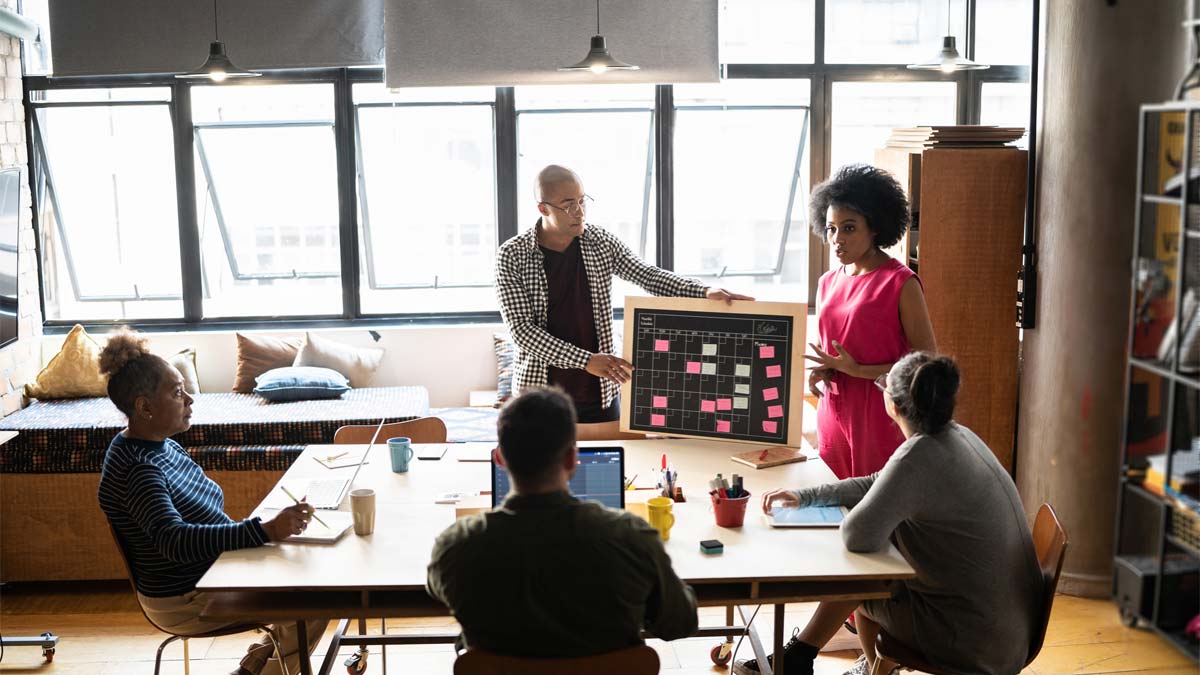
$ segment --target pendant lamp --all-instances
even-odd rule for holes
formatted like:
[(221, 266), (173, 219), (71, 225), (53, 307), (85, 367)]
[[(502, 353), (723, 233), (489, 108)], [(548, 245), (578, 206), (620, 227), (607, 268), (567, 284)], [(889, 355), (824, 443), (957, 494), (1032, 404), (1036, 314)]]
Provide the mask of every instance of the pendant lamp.
[(582, 71), (587, 70), (597, 75), (602, 74), (609, 70), (639, 70), (638, 66), (625, 63), (611, 56), (607, 48), (604, 36), (600, 34), (599, 0), (596, 0), (596, 6), (597, 26), (596, 33), (591, 39), (591, 45), (588, 54), (582, 61), (570, 66), (559, 67), (557, 71)]
[(959, 71), (989, 69), (989, 65), (977, 63), (960, 55), (956, 47), (956, 40), (951, 31), (950, 0), (947, 0), (947, 34), (943, 39), (943, 46), (940, 52), (931, 59), (920, 63), (907, 65), (907, 69), (920, 70), (939, 70), (945, 73), (953, 73)]
[(233, 78), (245, 78), (261, 76), (261, 73), (249, 71), (239, 68), (232, 63), (226, 54), (224, 44), (219, 40), (218, 19), (216, 0), (213, 0), (214, 30), (214, 39), (210, 44), (210, 50), (208, 58), (201, 66), (187, 73), (177, 74), (175, 78), (186, 79), (209, 79), (218, 83)]

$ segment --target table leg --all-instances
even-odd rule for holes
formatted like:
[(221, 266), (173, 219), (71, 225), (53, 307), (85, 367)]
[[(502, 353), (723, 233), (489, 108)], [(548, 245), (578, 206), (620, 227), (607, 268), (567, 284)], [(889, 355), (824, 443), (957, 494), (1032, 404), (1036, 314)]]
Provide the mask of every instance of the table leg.
[[(734, 605), (730, 605), (725, 607), (726, 613), (725, 621), (727, 626), (733, 626), (734, 618)], [(731, 635), (727, 636), (726, 642), (730, 643), (734, 642), (732, 633)]]
[(759, 609), (746, 606), (737, 606), (737, 611), (740, 615), (745, 628), (746, 634), (750, 642), (751, 649), (758, 664), (761, 675), (774, 675), (766, 652), (759, 637), (757, 629), (752, 623)]
[(775, 604), (774, 609), (774, 663), (772, 664), (774, 672), (781, 674), (785, 672), (784, 667), (785, 657), (783, 645), (783, 638), (785, 627), (785, 604)]
[(338, 624), (331, 638), (328, 650), (319, 670), (320, 675), (327, 675), (332, 672), (332, 668), (340, 648), (342, 639), (349, 626), (349, 619), (342, 619)]
[(308, 640), (306, 623), (303, 619), (296, 622), (297, 630), (297, 646), (301, 675), (313, 675), (309, 649), (308, 648)]

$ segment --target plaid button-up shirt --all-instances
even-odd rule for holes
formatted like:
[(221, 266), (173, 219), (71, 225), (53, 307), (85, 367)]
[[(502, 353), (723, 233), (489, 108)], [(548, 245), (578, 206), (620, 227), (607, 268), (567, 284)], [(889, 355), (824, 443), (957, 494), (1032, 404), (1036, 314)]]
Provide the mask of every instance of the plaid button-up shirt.
[[(535, 226), (504, 243), (499, 249), (496, 266), (496, 286), (502, 318), (517, 347), (514, 377), (514, 396), (527, 388), (547, 385), (549, 367), (585, 369), (592, 354), (586, 350), (550, 335), (546, 330), (548, 309), (548, 285), (537, 235), (542, 223), (540, 219)], [(600, 353), (612, 353), (614, 345), (612, 330), (612, 279), (614, 275), (640, 286), (652, 295), (703, 298), (706, 287), (698, 281), (685, 278), (643, 262), (614, 235), (589, 223), (580, 237), (581, 254), (592, 297), (593, 313)], [(600, 379), (602, 406), (607, 407), (618, 396), (619, 384), (606, 379)]]

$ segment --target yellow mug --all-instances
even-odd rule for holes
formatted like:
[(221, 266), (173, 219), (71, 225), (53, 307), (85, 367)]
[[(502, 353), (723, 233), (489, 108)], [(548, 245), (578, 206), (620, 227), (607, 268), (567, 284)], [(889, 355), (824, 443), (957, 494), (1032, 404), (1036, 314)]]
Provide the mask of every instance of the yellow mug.
[(667, 541), (675, 521), (672, 511), (674, 503), (672, 499), (664, 497), (654, 497), (646, 501), (648, 521), (659, 533), (662, 540)]

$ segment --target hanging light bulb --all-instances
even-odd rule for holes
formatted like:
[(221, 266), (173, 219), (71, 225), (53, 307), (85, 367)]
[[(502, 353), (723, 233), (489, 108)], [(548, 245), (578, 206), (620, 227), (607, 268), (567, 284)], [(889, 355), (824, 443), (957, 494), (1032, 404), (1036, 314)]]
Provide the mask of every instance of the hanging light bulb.
[(213, 0), (214, 30), (214, 39), (210, 44), (209, 56), (203, 64), (190, 72), (178, 74), (174, 77), (181, 79), (208, 79), (214, 82), (219, 83), (231, 78), (244, 78), (261, 76), (261, 73), (244, 70), (233, 64), (226, 54), (224, 44), (219, 39), (216, 0)]
[(960, 55), (956, 47), (956, 38), (951, 34), (950, 21), (950, 0), (947, 0), (947, 34), (943, 38), (943, 46), (940, 52), (932, 58), (920, 63), (907, 65), (907, 69), (920, 70), (939, 70), (944, 73), (949, 74), (959, 71), (989, 69), (989, 65), (977, 63)]
[(607, 48), (604, 36), (600, 34), (599, 0), (596, 0), (597, 30), (595, 35), (591, 39), (591, 45), (588, 54), (582, 61), (570, 66), (559, 67), (557, 71), (580, 71), (587, 70), (597, 75), (601, 75), (610, 70), (639, 70), (638, 66), (622, 62), (612, 57)]

